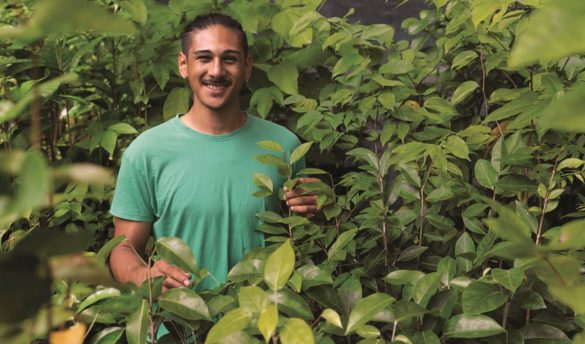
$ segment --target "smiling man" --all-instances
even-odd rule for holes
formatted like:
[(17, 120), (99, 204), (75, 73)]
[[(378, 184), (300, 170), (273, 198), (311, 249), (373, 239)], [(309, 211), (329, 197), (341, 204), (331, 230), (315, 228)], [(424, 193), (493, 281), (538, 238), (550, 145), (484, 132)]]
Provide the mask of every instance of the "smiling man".
[[(284, 127), (244, 113), (241, 108), (239, 92), (252, 73), (252, 58), (249, 54), (246, 36), (240, 24), (230, 17), (217, 13), (195, 18), (182, 35), (182, 50), (177, 58), (181, 77), (188, 79), (195, 100), (189, 111), (143, 133), (128, 147), (123, 157), (111, 210), (114, 217), (116, 235), (125, 235), (128, 240), (117, 246), (112, 252), (110, 263), (113, 274), (120, 282), (132, 282), (139, 285), (149, 276), (166, 275), (163, 285), (166, 289), (189, 286), (191, 276), (179, 268), (161, 260), (149, 268), (135, 253), (144, 254), (146, 244), (151, 234), (156, 238), (171, 236), (180, 238), (191, 247), (199, 267), (207, 268), (211, 275), (198, 286), (202, 289), (213, 287), (224, 281), (230, 268), (242, 259), (249, 249), (265, 245), (263, 235), (256, 230), (258, 220), (255, 215), (259, 212), (278, 209), (278, 201), (275, 197), (259, 198), (252, 196), (256, 189), (252, 181), (253, 173), (264, 173), (272, 178), (275, 187), (281, 187), (284, 181), (273, 167), (258, 163), (253, 157), (265, 153), (255, 142), (266, 140), (277, 141), (289, 155), (299, 144), (298, 138)], [(299, 188), (286, 193), (287, 202), (294, 213), (309, 215), (317, 212), (316, 195), (302, 195)], [(314, 180), (306, 178), (302, 182)]]

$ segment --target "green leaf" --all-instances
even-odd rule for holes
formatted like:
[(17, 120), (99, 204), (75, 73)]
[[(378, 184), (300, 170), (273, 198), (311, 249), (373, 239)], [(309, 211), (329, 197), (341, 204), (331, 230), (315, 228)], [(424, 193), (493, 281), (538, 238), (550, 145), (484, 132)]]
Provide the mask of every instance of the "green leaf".
[(425, 276), (424, 272), (413, 270), (397, 270), (388, 274), (383, 280), (390, 284), (397, 285), (408, 284), (417, 280)]
[(253, 176), (253, 183), (261, 189), (265, 189), (271, 193), (273, 192), (273, 183), (270, 177), (264, 174), (260, 173), (254, 173)]
[(425, 246), (410, 246), (402, 251), (399, 256), (398, 255), (397, 261), (409, 261), (418, 257), (429, 248)]
[(416, 317), (421, 317), (427, 313), (427, 310), (423, 307), (422, 307), (417, 304), (412, 302), (405, 299), (403, 299), (396, 302), (393, 307), (394, 309), (395, 321), (399, 321), (398, 322), (410, 319)]
[(557, 168), (558, 170), (562, 170), (566, 168), (575, 169), (576, 169), (582, 166), (585, 162), (585, 161), (575, 158), (567, 158), (569, 159), (565, 159), (559, 163)]
[(484, 221), (494, 233), (502, 238), (521, 245), (532, 246), (533, 244), (531, 237), (532, 230), (528, 224), (514, 211), (496, 202), (486, 198), (482, 200), (491, 206), (499, 214), (498, 218), (489, 218), (484, 220)]
[(357, 229), (353, 229), (344, 232), (340, 234), (336, 240), (331, 246), (327, 252), (328, 259), (333, 259), (339, 251), (343, 249), (349, 242), (351, 242), (357, 233)]
[(448, 139), (441, 144), (446, 149), (452, 154), (456, 157), (463, 159), (469, 160), (469, 149), (467, 143), (462, 139), (456, 135), (452, 135), (447, 138)]
[(567, 336), (561, 329), (545, 323), (543, 324), (534, 323), (530, 323), (523, 327), (522, 331), (523, 339), (528, 343), (534, 343), (532, 342), (541, 343), (550, 343), (567, 344), (571, 343), (570, 339)]
[(453, 198), (454, 194), (452, 190), (449, 186), (445, 185), (440, 185), (440, 186), (432, 191), (426, 198), (427, 201), (432, 203), (434, 202), (438, 202)]
[(318, 168), (306, 168), (299, 171), (298, 171), (297, 175), (313, 175), (330, 174), (326, 171)]
[(537, 94), (533, 92), (529, 92), (524, 94), (518, 98), (506, 104), (492, 112), (485, 118), (484, 122), (489, 122), (500, 121), (512, 117), (529, 110), (534, 110), (539, 109), (543, 106), (537, 102), (538, 99)]
[(312, 141), (308, 142), (307, 142), (300, 145), (291, 153), (290, 162), (291, 165), (295, 163), (305, 156), (311, 147), (313, 143)]
[(196, 275), (197, 274), (196, 261), (190, 248), (180, 239), (176, 237), (162, 237), (156, 241), (155, 245), (156, 251), (161, 258), (170, 263), (186, 271)]
[(284, 61), (279, 64), (270, 67), (270, 68), (267, 72), (268, 79), (272, 82), (284, 92), (291, 95), (298, 94), (298, 72), (295, 65), (289, 61)]
[(280, 332), (280, 336), (279, 336), (281, 344), (313, 344), (315, 343), (313, 334), (311, 328), (304, 320), (296, 318), (290, 318), (286, 319)]
[(299, 317), (306, 320), (310, 320), (314, 317), (309, 306), (305, 300), (298, 294), (294, 293), (285, 287), (277, 292), (269, 292), (268, 296), (271, 301), (279, 305), (279, 310), (285, 314), (291, 317)]
[(553, 239), (551, 239), (548, 245), (549, 248), (555, 250), (566, 250), (570, 249), (579, 250), (585, 247), (585, 220), (576, 220), (563, 225), (560, 228), (556, 234)]
[(548, 1), (529, 18), (530, 25), (526, 25), (522, 31), (518, 30), (514, 46), (510, 54), (509, 65), (514, 68), (538, 62), (545, 63), (557, 61), (561, 58), (585, 51), (585, 28), (582, 24), (585, 13), (585, 5), (582, 1), (564, 0)]
[(297, 272), (302, 278), (302, 286), (305, 290), (315, 286), (327, 284), (332, 284), (333, 282), (331, 275), (331, 273), (315, 265), (304, 265), (297, 270)]
[(473, 9), (471, 15), (472, 22), (475, 28), (477, 28), (480, 22), (484, 21), (492, 15), (498, 9), (503, 5), (506, 5), (512, 2), (512, 0), (473, 0)]
[(256, 143), (259, 146), (266, 149), (277, 152), (283, 153), (285, 152), (281, 145), (274, 141), (264, 140), (265, 141), (260, 141)]
[(266, 344), (270, 341), (271, 337), (275, 330), (278, 323), (279, 316), (277, 307), (274, 305), (270, 305), (262, 311), (259, 317), (257, 325), (260, 332), (263, 336)]
[(451, 68), (455, 70), (464, 67), (470, 63), (474, 60), (479, 56), (477, 52), (471, 50), (461, 51), (458, 55), (457, 54), (453, 60)]
[(270, 289), (275, 291), (281, 289), (286, 283), (292, 274), (295, 262), (295, 254), (291, 244), (290, 239), (288, 239), (274, 252), (267, 259), (264, 269), (264, 279)]
[(381, 92), (378, 96), (378, 100), (381, 105), (388, 110), (390, 110), (394, 108), (396, 102), (394, 93), (390, 91), (384, 91), (386, 92)]
[(247, 280), (253, 279), (257, 279), (262, 280), (263, 276), (264, 266), (264, 261), (259, 259), (254, 259), (250, 260), (245, 260), (235, 265), (229, 272), (227, 277), (230, 281), (235, 282), (241, 282)]
[(264, 222), (269, 223), (278, 223), (282, 220), (282, 216), (274, 212), (268, 211), (264, 212), (258, 213), (255, 215), (261, 220)]
[(44, 205), (48, 202), (49, 182), (49, 172), (46, 161), (40, 153), (36, 151), (31, 151), (27, 153), (21, 168), (18, 187), (16, 191), (16, 196), (13, 203), (9, 209), (18, 212), (28, 209), (33, 209)]
[(211, 344), (221, 342), (221, 340), (230, 335), (240, 331), (246, 328), (250, 322), (251, 318), (251, 314), (247, 311), (241, 308), (237, 308), (230, 311), (223, 316), (209, 331), (204, 344)]
[(551, 103), (544, 111), (538, 123), (545, 129), (552, 129), (567, 132), (577, 132), (581, 133), (585, 132), (585, 84), (577, 84), (570, 89), (566, 94), (559, 99)]
[(494, 190), (498, 177), (498, 175), (496, 171), (489, 161), (483, 159), (479, 159), (476, 163), (474, 169), (475, 176), (479, 184), (485, 187)]
[(327, 309), (324, 309), (321, 315), (321, 317), (327, 321), (330, 324), (339, 328), (343, 328), (340, 315), (334, 310), (329, 308), (325, 308)]
[(138, 131), (128, 123), (124, 123), (120, 122), (109, 126), (108, 129), (109, 130), (113, 131), (119, 135), (122, 134), (134, 134), (138, 133)]
[(265, 308), (269, 306), (269, 301), (267, 296), (265, 292), (261, 288), (254, 286), (246, 286), (239, 289), (238, 300), (239, 307), (245, 309), (253, 314), (258, 314), (264, 310)]
[(585, 298), (580, 296), (585, 295), (585, 284), (581, 284), (574, 286), (569, 286), (555, 285), (549, 286), (549, 291), (555, 298), (571, 308), (575, 313), (580, 314), (585, 314)]
[(128, 11), (132, 19), (141, 24), (145, 24), (147, 19), (148, 12), (146, 7), (142, 0), (124, 0), (119, 4), (127, 11)]
[(473, 282), (463, 290), (462, 297), (462, 307), (465, 314), (479, 314), (484, 313), (498, 309), (501, 306), (506, 303), (508, 297), (498, 286), (480, 282)]
[(439, 287), (441, 282), (442, 274), (437, 272), (433, 272), (428, 274), (417, 280), (414, 286), (413, 293), (413, 298), (416, 303), (424, 307), (426, 306), (430, 299), (437, 291)]
[(117, 344), (124, 333), (124, 328), (120, 327), (107, 327), (94, 335), (89, 342), (89, 344)]
[(127, 238), (123, 235), (118, 235), (111, 239), (105, 244), (103, 245), (95, 256), (97, 260), (102, 262), (105, 263), (107, 259), (114, 247), (115, 247)]
[(184, 114), (189, 110), (191, 93), (190, 89), (186, 88), (174, 88), (168, 95), (164, 103), (163, 108), (163, 118), (165, 121), (170, 119), (174, 117), (179, 114)]
[(389, 306), (395, 299), (387, 294), (379, 293), (375, 293), (358, 301), (350, 312), (345, 333), (346, 336), (358, 327), (365, 324), (369, 321), (373, 319), (376, 314)]
[(455, 316), (449, 320), (445, 326), (444, 335), (451, 338), (478, 338), (487, 337), (506, 332), (507, 331), (491, 318), (483, 315), (475, 315), (461, 314)]
[[(427, 331), (420, 332), (416, 332), (413, 338), (413, 343), (424, 344), (440, 344), (441, 342), (439, 338), (436, 334), (429, 330), (425, 330)], [(436, 5), (438, 0), (435, 0), (434, 1)], [(442, 1), (447, 1), (445, 0), (439, 0)]]
[(142, 344), (147, 342), (147, 336), (149, 321), (149, 312), (148, 301), (142, 300), (140, 307), (128, 316), (126, 323), (126, 338), (129, 344)]
[(81, 312), (81, 311), (89, 306), (94, 304), (102, 300), (115, 297), (121, 295), (120, 291), (115, 288), (106, 288), (97, 291), (91, 295), (86, 298), (77, 308), (77, 312)]
[(288, 167), (288, 165), (286, 161), (281, 158), (276, 156), (272, 154), (263, 154), (255, 156), (255, 159), (263, 164), (270, 165), (278, 167)]
[(462, 83), (456, 88), (451, 97), (451, 103), (452, 105), (456, 105), (460, 103), (473, 93), (480, 86), (474, 81), (467, 81)]
[(160, 307), (168, 311), (176, 314), (188, 320), (207, 320), (211, 321), (209, 310), (204, 300), (196, 293), (190, 289), (186, 288), (172, 288), (165, 293), (157, 300)]
[(513, 293), (515, 293), (518, 288), (522, 283), (524, 279), (524, 273), (521, 269), (517, 268), (512, 268), (508, 270), (504, 269), (492, 269), (491, 273), (494, 281), (500, 284)]

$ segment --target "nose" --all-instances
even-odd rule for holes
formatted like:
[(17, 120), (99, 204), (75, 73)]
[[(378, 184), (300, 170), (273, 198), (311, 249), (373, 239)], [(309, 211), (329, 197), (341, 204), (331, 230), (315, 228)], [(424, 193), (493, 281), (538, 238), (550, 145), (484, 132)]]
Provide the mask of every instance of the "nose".
[(214, 58), (209, 71), (209, 75), (213, 77), (218, 77), (222, 76), (223, 72), (223, 67), (222, 62), (220, 58)]

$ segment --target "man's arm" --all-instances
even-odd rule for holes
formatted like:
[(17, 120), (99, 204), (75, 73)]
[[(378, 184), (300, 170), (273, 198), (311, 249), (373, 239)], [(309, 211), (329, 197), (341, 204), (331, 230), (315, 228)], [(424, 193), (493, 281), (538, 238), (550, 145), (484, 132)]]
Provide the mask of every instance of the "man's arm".
[[(144, 222), (130, 221), (115, 217), (114, 219), (115, 231), (115, 236), (124, 235), (127, 239), (113, 249), (110, 258), (110, 266), (115, 279), (122, 283), (131, 282), (138, 286), (142, 284), (148, 277), (149, 273), (149, 268), (141, 257), (136, 254), (144, 255), (145, 250), (147, 243), (152, 231), (152, 224), (148, 222)], [(150, 269), (150, 273), (151, 277), (166, 275), (163, 285), (164, 289), (189, 286), (190, 274), (185, 272), (179, 268), (162, 260), (158, 260)]]

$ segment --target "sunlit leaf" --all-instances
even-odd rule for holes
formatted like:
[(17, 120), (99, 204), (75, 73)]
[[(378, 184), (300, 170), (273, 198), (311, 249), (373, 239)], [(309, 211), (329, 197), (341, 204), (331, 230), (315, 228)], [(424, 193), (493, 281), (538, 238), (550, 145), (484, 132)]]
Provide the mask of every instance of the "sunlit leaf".
[(159, 239), (155, 243), (156, 250), (159, 256), (166, 261), (177, 266), (182, 269), (193, 274), (197, 274), (196, 262), (190, 247), (186, 245), (183, 241), (175, 237), (163, 237)]
[(292, 274), (295, 262), (295, 254), (291, 245), (290, 240), (287, 240), (274, 252), (267, 259), (264, 269), (264, 279), (271, 290), (279, 290), (284, 286)]
[(141, 344), (146, 343), (147, 339), (148, 328), (149, 322), (149, 308), (147, 300), (143, 300), (139, 308), (129, 315), (126, 322), (126, 338), (129, 344)]

